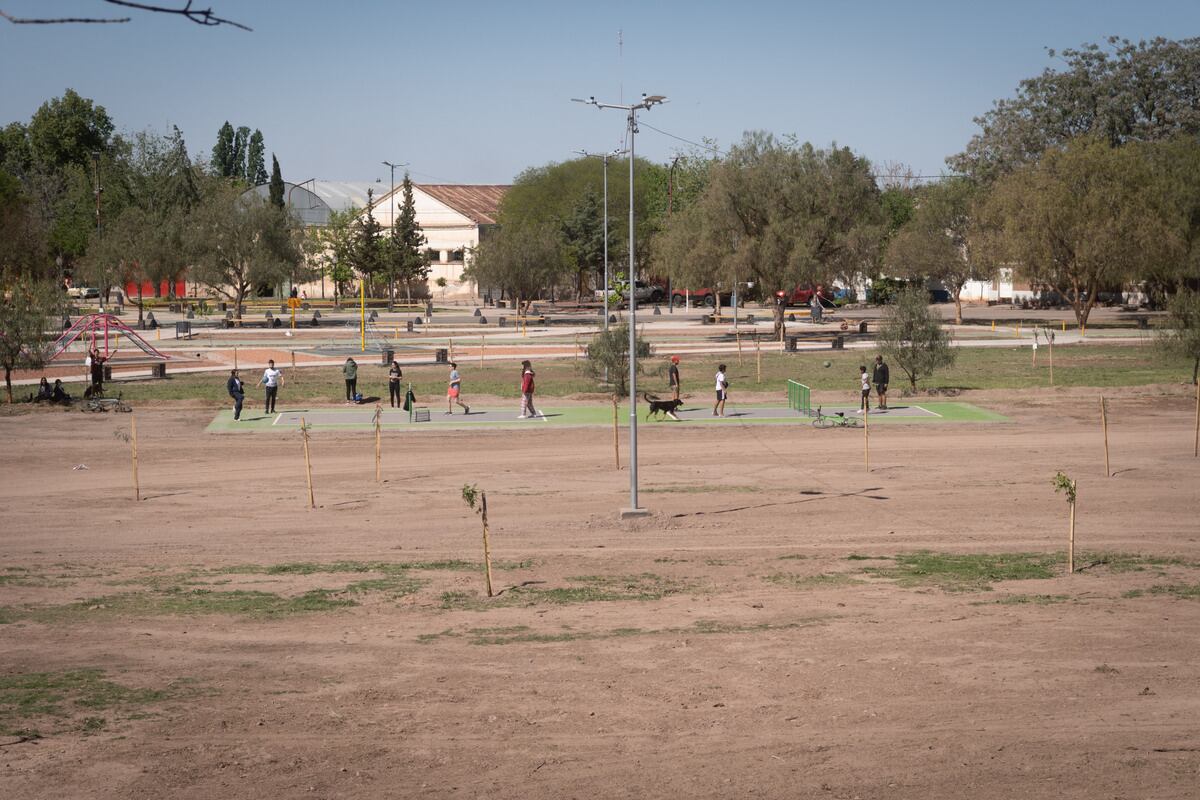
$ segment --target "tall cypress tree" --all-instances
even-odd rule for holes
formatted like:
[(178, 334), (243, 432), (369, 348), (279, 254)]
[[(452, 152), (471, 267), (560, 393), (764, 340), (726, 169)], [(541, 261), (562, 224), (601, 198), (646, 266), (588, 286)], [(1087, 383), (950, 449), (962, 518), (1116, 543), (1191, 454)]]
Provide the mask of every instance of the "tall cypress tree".
[(411, 291), (413, 282), (426, 280), (430, 271), (428, 255), (425, 250), (426, 238), (416, 220), (413, 186), (410, 177), (406, 172), (402, 186), (403, 203), (393, 225), (391, 233), (391, 268), (405, 284), (407, 302), (411, 305)]
[(238, 178), (243, 180), (247, 179), (247, 155), (250, 132), (249, 128), (245, 126), (239, 126), (235, 133), (230, 163), (230, 171), (228, 177)]
[(364, 213), (356, 220), (354, 242), (352, 253), (352, 265), (365, 282), (378, 272), (382, 266), (381, 226), (373, 215), (373, 191), (368, 189), (368, 206)]
[(285, 189), (278, 160), (272, 153), (272, 170), (269, 185), (269, 200), (271, 204), (280, 209), (283, 209), (285, 203), (284, 194)]
[(268, 176), (265, 167), (265, 155), (264, 138), (260, 130), (256, 129), (249, 139), (246, 173), (247, 180), (255, 187), (267, 182)]
[(216, 143), (213, 148), (211, 169), (214, 175), (224, 177), (230, 177), (230, 164), (234, 143), (234, 129), (227, 120), (219, 130)]

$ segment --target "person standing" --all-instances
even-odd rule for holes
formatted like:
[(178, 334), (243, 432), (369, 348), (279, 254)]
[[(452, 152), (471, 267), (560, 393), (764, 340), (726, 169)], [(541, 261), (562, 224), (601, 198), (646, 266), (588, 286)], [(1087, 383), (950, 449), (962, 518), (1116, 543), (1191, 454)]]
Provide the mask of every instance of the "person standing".
[(875, 363), (873, 371), (872, 380), (875, 386), (878, 400), (878, 410), (887, 410), (887, 394), (890, 375), (889, 367), (883, 360), (882, 355), (877, 355), (875, 359)]
[(673, 355), (670, 360), (670, 366), (668, 371), (669, 381), (669, 386), (672, 391), (673, 399), (677, 401), (680, 400), (680, 374), (678, 365), (681, 358), (677, 355)]
[(234, 421), (240, 421), (240, 416), (243, 406), (245, 396), (243, 383), (239, 377), (239, 370), (233, 369), (227, 383), (227, 392), (234, 401), (233, 417)]
[(870, 376), (868, 374), (865, 366), (860, 366), (860, 380), (861, 400), (860, 409), (855, 413), (862, 414), (869, 410), (869, 400), (871, 388)]
[(537, 416), (537, 412), (534, 406), (534, 399), (535, 385), (534, 381), (535, 373), (532, 369), (530, 360), (524, 360), (522, 364), (521, 393), (522, 395), (521, 412), (518, 418), (523, 419)]
[(720, 364), (715, 377), (716, 401), (713, 411), (713, 416), (725, 417), (725, 405), (727, 397), (727, 390), (729, 385), (726, 376), (726, 365)]
[(451, 362), (449, 365), (451, 369), (449, 377), (447, 396), (447, 415), (451, 415), (453, 404), (456, 404), (463, 408), (465, 414), (470, 414), (470, 407), (461, 401), (461, 378), (457, 368), (456, 362)]
[(104, 365), (116, 352), (115, 348), (108, 356), (101, 356), (97, 348), (94, 347), (90, 355), (90, 364), (92, 395), (98, 397), (103, 396)]
[(356, 401), (357, 389), (356, 391), (357, 377), (357, 364), (352, 357), (348, 357), (343, 367), (343, 373), (346, 391), (346, 403), (350, 404)]
[(393, 360), (388, 374), (389, 384), (389, 394), (391, 407), (396, 408), (401, 406), (401, 400), (400, 393), (401, 387), (402, 371), (397, 361)]
[(275, 413), (275, 409), (278, 390), (283, 385), (283, 376), (281, 371), (275, 368), (275, 361), (269, 360), (267, 369), (265, 369), (262, 377), (261, 382), (265, 387), (265, 398), (264, 405), (266, 414)]

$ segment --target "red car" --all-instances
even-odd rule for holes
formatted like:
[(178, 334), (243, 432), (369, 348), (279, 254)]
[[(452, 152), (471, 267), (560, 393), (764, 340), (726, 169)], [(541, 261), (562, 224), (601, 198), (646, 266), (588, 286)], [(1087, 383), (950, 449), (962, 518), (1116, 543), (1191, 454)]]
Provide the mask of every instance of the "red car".
[[(690, 305), (694, 307), (704, 306), (714, 308), (716, 295), (712, 289), (707, 287), (693, 290), (672, 288), (672, 304), (678, 308), (684, 307), (690, 300)], [(728, 304), (731, 300), (729, 293), (721, 292), (720, 297), (723, 304)]]
[(816, 289), (800, 287), (798, 286), (789, 293), (785, 291), (781, 291), (774, 293), (777, 301), (782, 300), (785, 306), (797, 305), (802, 306), (808, 306), (811, 302), (814, 293), (820, 293), (823, 302), (830, 303), (830, 299), (824, 292), (822, 287), (817, 287)]

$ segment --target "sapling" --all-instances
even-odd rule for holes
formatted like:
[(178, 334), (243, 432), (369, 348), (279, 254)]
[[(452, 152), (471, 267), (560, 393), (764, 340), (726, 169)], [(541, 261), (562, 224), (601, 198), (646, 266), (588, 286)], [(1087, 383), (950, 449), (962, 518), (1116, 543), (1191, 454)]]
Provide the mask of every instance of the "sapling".
[(481, 517), (483, 542), (486, 589), (488, 597), (493, 597), (492, 577), (490, 559), (490, 548), (489, 527), (487, 513), (486, 493), (478, 489), (475, 484), (464, 484), (461, 491), (464, 502)]
[(1070, 510), (1070, 521), (1068, 547), (1068, 573), (1073, 574), (1074, 568), (1075, 512), (1076, 514), (1077, 486), (1076, 481), (1070, 478), (1064, 473), (1060, 471), (1056, 475), (1053, 480), (1056, 494), (1062, 490), (1066, 495)]

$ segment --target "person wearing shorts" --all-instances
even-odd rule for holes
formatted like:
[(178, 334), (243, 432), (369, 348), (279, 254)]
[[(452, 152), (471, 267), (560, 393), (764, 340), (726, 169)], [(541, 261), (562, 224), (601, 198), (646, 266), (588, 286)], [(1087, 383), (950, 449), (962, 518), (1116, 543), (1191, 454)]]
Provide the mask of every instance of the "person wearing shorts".
[(400, 391), (401, 387), (402, 371), (397, 361), (393, 360), (388, 375), (390, 404), (393, 409), (401, 406), (401, 402)]
[(453, 404), (456, 404), (463, 408), (465, 414), (470, 414), (470, 407), (461, 401), (461, 378), (455, 362), (451, 362), (447, 396), (447, 415), (451, 415)]
[(865, 366), (860, 366), (860, 380), (861, 400), (860, 409), (855, 413), (862, 414), (869, 410), (869, 401), (871, 389), (871, 382)]
[(890, 375), (889, 367), (883, 360), (882, 356), (876, 355), (872, 378), (872, 382), (875, 386), (878, 400), (877, 406), (879, 410), (885, 410), (888, 408), (887, 401), (887, 394)]
[(716, 402), (713, 411), (713, 416), (725, 417), (725, 405), (727, 397), (727, 390), (729, 385), (726, 378), (726, 365), (720, 364), (715, 377)]
[(265, 388), (265, 394), (264, 407), (266, 413), (275, 413), (275, 409), (278, 390), (283, 382), (283, 377), (281, 372), (275, 368), (275, 361), (269, 360), (268, 367), (264, 372), (260, 382)]
[(669, 386), (672, 391), (673, 399), (677, 401), (680, 400), (680, 374), (679, 369), (680, 357), (677, 355), (673, 355), (670, 360), (670, 364), (668, 372), (669, 380)]

